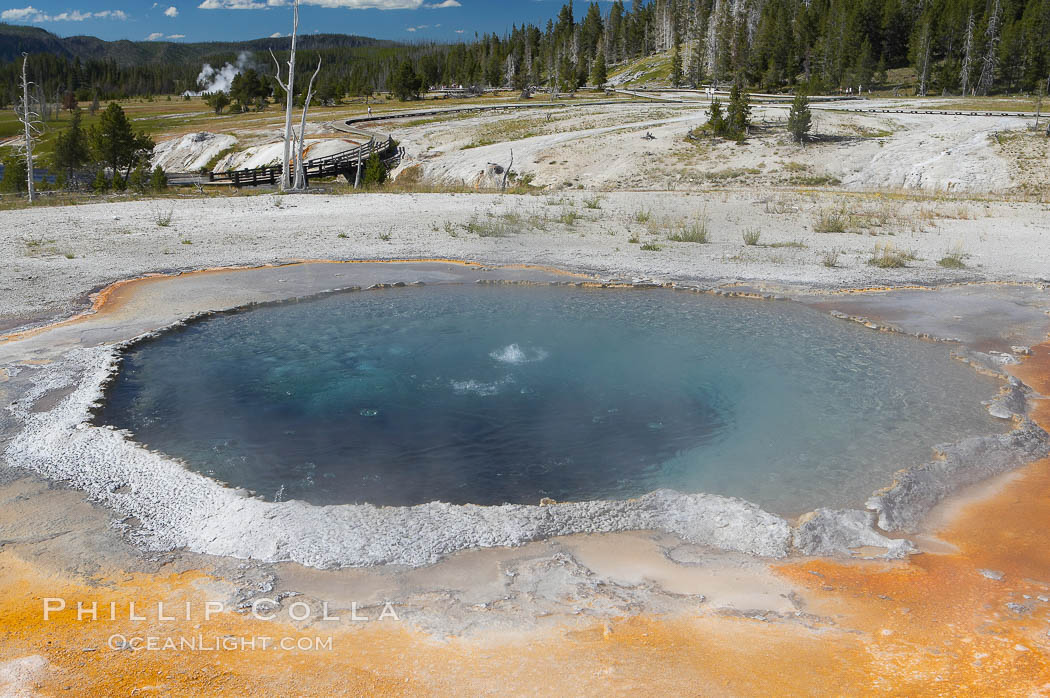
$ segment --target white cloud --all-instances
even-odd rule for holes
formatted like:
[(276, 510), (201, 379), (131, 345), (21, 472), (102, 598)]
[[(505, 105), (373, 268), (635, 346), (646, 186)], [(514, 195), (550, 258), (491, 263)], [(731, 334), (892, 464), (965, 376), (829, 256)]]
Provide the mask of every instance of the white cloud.
[(396, 10), (401, 9), (417, 9), (424, 4), (423, 0), (301, 0), (301, 4), (313, 5), (331, 8), (364, 9)]
[(201, 9), (247, 9), (251, 10), (258, 9), (265, 9), (268, 4), (254, 0), (204, 0), (198, 7)]
[[(412, 10), (421, 8), (436, 9), (456, 7), (462, 6), (458, 0), (444, 0), (428, 3), (423, 0), (301, 0), (301, 4), (329, 8), (395, 10)], [(202, 9), (233, 9), (258, 10), (276, 7), (285, 7), (291, 4), (290, 0), (203, 0), (198, 7)]]
[(174, 18), (178, 16), (179, 12), (175, 6), (170, 6), (164, 11), (164, 15), (170, 18)]
[(50, 15), (31, 6), (23, 8), (12, 8), (0, 12), (0, 20), (6, 21), (38, 23), (68, 21), (79, 22), (95, 18), (100, 19), (108, 19), (125, 20), (129, 17), (123, 10), (109, 10), (93, 12), (84, 12), (77, 10), (63, 12), (55, 15)]
[(31, 16), (39, 14), (39, 11), (30, 6), (25, 8), (4, 10), (0, 15), (3, 20), (12, 21), (23, 21), (29, 19)]
[(168, 36), (169, 39), (182, 39), (186, 38), (186, 35), (182, 34), (173, 34)]
[(283, 34), (280, 32), (276, 32), (272, 34), (271, 34), (269, 38), (282, 38)]
[(146, 38), (147, 41), (155, 41), (164, 37), (164, 34), (161, 32), (156, 32), (149, 34)]

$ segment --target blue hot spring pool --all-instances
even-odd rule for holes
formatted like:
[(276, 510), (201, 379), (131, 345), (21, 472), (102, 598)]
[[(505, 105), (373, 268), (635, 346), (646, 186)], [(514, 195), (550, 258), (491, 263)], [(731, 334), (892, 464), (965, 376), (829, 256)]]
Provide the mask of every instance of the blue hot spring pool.
[(627, 498), (661, 488), (739, 496), (780, 514), (797, 514), (818, 506), (857, 506), (896, 470), (930, 460), (932, 445), (1002, 430), (980, 404), (998, 390), (996, 382), (949, 358), (949, 347), (873, 331), (794, 304), (729, 299), (671, 291), (448, 285), (341, 294), (210, 317), (130, 348), (97, 420), (132, 432), (135, 439), (229, 485), (247, 488), (270, 500), (300, 499), (315, 504), (360, 503), (410, 505), (428, 502), (491, 504)]

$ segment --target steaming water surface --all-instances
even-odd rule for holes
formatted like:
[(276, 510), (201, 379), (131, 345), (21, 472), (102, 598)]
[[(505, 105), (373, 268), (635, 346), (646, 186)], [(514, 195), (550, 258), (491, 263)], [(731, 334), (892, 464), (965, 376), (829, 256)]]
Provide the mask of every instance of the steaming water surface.
[(627, 498), (660, 488), (741, 496), (779, 513), (793, 514), (819, 506), (856, 506), (897, 469), (930, 460), (930, 446), (1001, 429), (979, 403), (996, 393), (998, 384), (949, 359), (947, 347), (865, 329), (793, 304), (744, 301), (665, 291), (623, 291), (538, 287), (436, 286), (339, 295), (212, 317), (131, 349), (98, 421), (131, 430), (137, 440), (229, 484), (248, 488), (269, 499), (299, 499), (318, 504), (365, 502), (381, 505), (409, 505), (432, 501), (487, 504)]

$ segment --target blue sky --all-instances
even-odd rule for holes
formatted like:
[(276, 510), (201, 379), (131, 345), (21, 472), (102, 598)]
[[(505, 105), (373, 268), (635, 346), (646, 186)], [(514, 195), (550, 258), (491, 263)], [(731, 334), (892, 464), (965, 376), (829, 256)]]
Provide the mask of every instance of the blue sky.
[[(290, 32), (291, 20), (290, 0), (167, 0), (155, 3), (149, 0), (24, 0), (25, 4), (7, 1), (0, 5), (0, 20), (9, 23), (38, 26), (61, 36), (86, 34), (106, 39), (201, 41), (252, 39)], [(474, 33), (503, 32), (516, 23), (527, 21), (543, 25), (558, 12), (562, 0), (301, 0), (301, 33), (345, 33), (408, 41), (428, 39), (447, 41), (473, 38)]]

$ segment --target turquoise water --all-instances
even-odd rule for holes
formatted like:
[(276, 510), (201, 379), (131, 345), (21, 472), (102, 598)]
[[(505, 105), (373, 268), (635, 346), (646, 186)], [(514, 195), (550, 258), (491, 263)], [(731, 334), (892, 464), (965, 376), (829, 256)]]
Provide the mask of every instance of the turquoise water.
[(130, 349), (98, 421), (131, 430), (137, 440), (229, 485), (245, 487), (270, 500), (300, 499), (316, 504), (363, 503), (409, 505), (432, 501), (485, 504), (627, 498), (661, 488), (740, 496), (785, 515), (819, 506), (858, 505), (898, 469), (930, 460), (930, 446), (1001, 429), (979, 403), (996, 393), (997, 383), (948, 358), (948, 347), (869, 330), (790, 303), (746, 301), (659, 290), (590, 290), (560, 287), (498, 287), (454, 285), (343, 294), (211, 317)]

